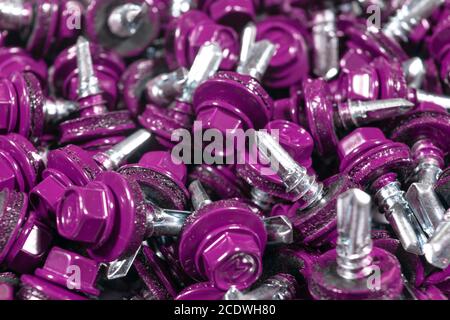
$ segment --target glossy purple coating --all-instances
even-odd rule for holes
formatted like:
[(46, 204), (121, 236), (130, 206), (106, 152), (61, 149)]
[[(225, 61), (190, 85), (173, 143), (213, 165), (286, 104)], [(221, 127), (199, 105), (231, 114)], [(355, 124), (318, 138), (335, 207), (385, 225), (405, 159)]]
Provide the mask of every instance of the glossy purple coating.
[(175, 300), (222, 300), (225, 293), (226, 292), (217, 288), (212, 284), (208, 282), (200, 282), (202, 283), (197, 283), (190, 286), (184, 289), (177, 295)]
[(235, 285), (238, 289), (245, 289), (254, 283), (262, 273), (262, 254), (266, 245), (267, 237), (264, 224), (261, 218), (252, 212), (246, 204), (235, 200), (221, 200), (205, 206), (195, 212), (187, 218), (179, 241), (179, 258), (184, 270), (196, 280), (207, 279), (220, 289), (227, 290), (231, 285)]
[(366, 52), (359, 48), (349, 48), (343, 55), (340, 60), (340, 66), (341, 70), (344, 74), (350, 71), (357, 70), (367, 65), (372, 61), (372, 57)]
[(435, 186), (436, 191), (447, 206), (448, 207), (450, 207), (450, 167), (449, 167), (443, 171), (440, 176)]
[(0, 190), (7, 188), (14, 190), (26, 192), (33, 188), (37, 182), (44, 165), (40, 156), (39, 155), (37, 150), (27, 139), (20, 135), (12, 133), (4, 136), (0, 136), (0, 169)]
[(20, 277), (21, 283), (21, 288), (18, 293), (18, 298), (21, 300), (87, 300), (87, 298), (72, 292), (49, 282), (43, 279), (34, 276), (28, 275), (24, 275)]
[(142, 251), (142, 257), (138, 257), (133, 264), (147, 291), (150, 292), (154, 300), (166, 300), (175, 298), (176, 294), (177, 294), (169, 275), (161, 259), (157, 256), (155, 252), (147, 246), (143, 246)]
[(170, 150), (177, 143), (171, 140), (172, 134), (175, 130), (184, 128), (189, 130), (192, 125), (192, 116), (176, 109), (179, 104), (175, 104), (175, 108), (171, 106), (167, 108), (158, 107), (154, 105), (149, 104), (138, 118), (139, 123), (146, 129), (156, 135), (155, 138), (160, 145)]
[(359, 48), (367, 52), (373, 57), (383, 57), (387, 59), (394, 59), (403, 62), (409, 58), (400, 45), (389, 38), (380, 30), (373, 28), (368, 30), (365, 25), (359, 25), (353, 26), (345, 30), (345, 34), (349, 39), (348, 47)]
[(209, 20), (209, 17), (203, 12), (196, 10), (190, 10), (176, 19), (172, 20), (166, 28), (165, 35), (166, 62), (170, 69), (174, 69), (180, 66), (188, 66), (187, 57), (187, 52), (189, 45), (189, 41), (188, 41), (190, 33), (200, 21)]
[(123, 94), (124, 104), (133, 116), (136, 116), (140, 114), (144, 108), (143, 97), (146, 90), (146, 86), (149, 81), (159, 73), (161, 73), (160, 61), (151, 59), (140, 59), (130, 64), (121, 79), (121, 85), (123, 89)]
[[(96, 281), (100, 274), (100, 264), (92, 260), (70, 251), (62, 249), (58, 247), (53, 247), (50, 251), (43, 267), (36, 269), (35, 274), (37, 276), (48, 281), (71, 290), (75, 290), (90, 295), (97, 296), (100, 294), (100, 290), (96, 286)], [(75, 278), (80, 282), (75, 284), (73, 275), (78, 272), (78, 277)]]
[[(100, 88), (102, 90), (104, 99), (107, 101), (107, 104), (110, 109), (114, 108), (117, 103), (120, 94), (118, 88), (118, 84), (121, 77), (125, 70), (125, 64), (121, 58), (113, 52), (105, 50), (91, 41), (90, 50), (95, 74), (99, 80)], [(78, 72), (76, 46), (72, 46), (59, 53), (54, 62), (49, 81), (53, 87), (56, 95), (71, 101), (77, 100), (78, 96), (77, 87), (78, 89)]]
[(276, 51), (270, 62), (264, 77), (264, 84), (272, 88), (279, 88), (288, 87), (297, 83), (307, 78), (310, 69), (308, 48), (306, 36), (306, 30), (302, 30), (300, 26), (290, 19), (282, 16), (277, 16), (273, 17), (268, 17), (257, 24), (257, 32), (256, 41), (268, 40), (276, 46)]
[(289, 121), (295, 123), (300, 123), (299, 112), (300, 114), (299, 106), (299, 102), (302, 98), (302, 89), (298, 86), (291, 86), (289, 89), (289, 97), (285, 98), (278, 99), (274, 101), (272, 120), (284, 120)]
[(43, 260), (52, 240), (51, 230), (38, 220), (35, 213), (27, 214), (28, 204), (27, 206), (28, 198), (26, 194), (5, 189), (0, 194), (2, 205), (0, 219), (1, 223), (0, 228), (0, 264), (5, 264), (11, 270), (21, 273), (25, 273), (32, 272)]
[(198, 6), (199, 8), (208, 13), (213, 20), (221, 24), (229, 26), (239, 31), (249, 22), (255, 20), (258, 7), (260, 0), (215, 0), (217, 1), (209, 0), (200, 0)]
[(215, 42), (221, 47), (224, 54), (220, 67), (225, 70), (233, 70), (238, 60), (239, 52), (239, 40), (238, 36), (234, 30), (230, 28), (216, 23), (201, 11), (195, 10), (191, 10), (171, 22), (165, 32), (166, 58), (166, 62), (171, 70), (181, 66), (182, 67), (190, 68), (201, 46), (208, 42)]
[(24, 49), (17, 47), (4, 47), (0, 49), (0, 75), (3, 77), (9, 77), (15, 72), (30, 72), (34, 74), (39, 80), (42, 88), (47, 88), (48, 74), (48, 68), (44, 60), (38, 60), (34, 58), (28, 53)]
[(297, 242), (305, 245), (309, 245), (313, 247), (319, 247), (325, 245), (334, 245), (337, 238), (337, 232), (336, 207), (338, 196), (355, 185), (345, 174), (333, 176), (324, 181), (324, 193), (323, 197), (320, 201), (308, 208), (301, 210), (304, 205), (301, 200), (291, 206), (289, 210), (288, 214), (295, 230), (294, 235)]
[(239, 39), (237, 33), (232, 29), (208, 20), (200, 20), (190, 33), (188, 38), (187, 59), (188, 65), (181, 65), (179, 66), (189, 67), (191, 66), (200, 49), (205, 43), (212, 42), (217, 43), (224, 53), (220, 67), (223, 70), (233, 70), (237, 64), (240, 49), (239, 46)]
[(59, 126), (60, 134), (60, 138), (59, 142), (62, 144), (74, 143), (90, 141), (103, 137), (110, 137), (118, 135), (123, 135), (131, 132), (135, 130), (136, 126), (130, 114), (127, 110), (120, 110), (122, 111), (106, 112), (102, 114), (95, 114), (87, 116), (83, 116), (62, 122)]
[(246, 193), (245, 187), (240, 179), (229, 166), (221, 165), (212, 166), (214, 165), (201, 164), (203, 165), (196, 166), (190, 174), (189, 177), (190, 181), (199, 180), (212, 200), (217, 200), (235, 198), (243, 198)]
[[(278, 137), (280, 145), (285, 149), (296, 162), (307, 169), (310, 174), (314, 172), (311, 167), (312, 163), (311, 157), (314, 145), (312, 138), (306, 130), (294, 123), (282, 120), (276, 120), (268, 123), (265, 128), (268, 132)], [(244, 165), (239, 164), (235, 167), (239, 176), (243, 178), (248, 184), (261, 190), (271, 195), (285, 200), (292, 201), (296, 195), (285, 192), (286, 188), (277, 173), (272, 170), (269, 164), (261, 163), (259, 154), (255, 144), (253, 148), (247, 156), (247, 160)]]
[(202, 122), (204, 130), (212, 128), (216, 129), (225, 134), (227, 130), (238, 129), (261, 129), (268, 123), (271, 118), (273, 110), (273, 101), (268, 94), (258, 82), (253, 77), (232, 72), (220, 72), (200, 85), (194, 93), (193, 102), (194, 109), (197, 115), (196, 120)]
[(55, 150), (49, 152), (47, 160), (47, 166), (42, 175), (43, 180), (32, 189), (30, 195), (31, 201), (34, 207), (44, 218), (48, 218), (48, 215), (52, 216), (56, 210), (56, 206), (62, 197), (67, 187), (72, 185), (83, 186), (94, 179), (102, 170), (100, 166), (93, 160), (91, 154), (77, 146), (69, 145), (68, 146)]
[(19, 281), (15, 274), (10, 272), (3, 272), (5, 273), (0, 273), (0, 301), (9, 301), (14, 300), (15, 294), (15, 289), (18, 285)]
[(310, 132), (315, 142), (315, 146), (318, 152), (323, 155), (332, 153), (336, 150), (338, 143), (338, 139), (334, 122), (334, 114), (332, 97), (328, 86), (325, 81), (321, 79), (305, 81), (303, 85), (305, 106), (305, 111), (306, 121)]
[(98, 153), (109, 149), (122, 141), (127, 137), (124, 136), (106, 136), (108, 137), (103, 137), (79, 144), (80, 147), (86, 151), (87, 151), (93, 156)]
[(445, 163), (444, 156), (450, 152), (450, 145), (447, 140), (450, 134), (450, 115), (443, 108), (441, 112), (432, 110), (428, 111), (418, 111), (403, 117), (398, 121), (396, 127), (392, 132), (390, 136), (392, 140), (402, 142), (413, 147), (416, 142), (422, 141), (420, 146), (412, 148), (412, 152), (415, 159), (422, 158), (427, 158), (436, 159), (440, 166), (443, 167)]
[(378, 79), (374, 80), (379, 82), (379, 93), (378, 95), (379, 99), (402, 98), (409, 99), (417, 103), (414, 89), (408, 88), (405, 76), (400, 64), (381, 57), (372, 60), (371, 66), (375, 68), (378, 74)]
[(381, 130), (377, 128), (366, 127), (355, 130), (340, 141), (338, 149), (338, 154), (341, 161), (340, 168), (341, 172), (348, 174), (355, 183), (361, 186), (369, 186), (375, 182), (381, 182), (381, 179), (395, 173), (403, 173), (413, 165), (413, 161), (408, 146), (402, 143), (394, 142), (386, 138)]
[(0, 105), (1, 111), (0, 120), (1, 132), (6, 133), (15, 132), (27, 137), (37, 138), (43, 136), (45, 118), (44, 111), (44, 94), (37, 77), (31, 72), (12, 73), (9, 79), (4, 78), (0, 78)]
[[(377, 70), (368, 63), (361, 66), (347, 66), (347, 71), (341, 73), (338, 79), (338, 86), (337, 97), (335, 94), (335, 99), (339, 101), (349, 100), (362, 101), (369, 101), (378, 99), (380, 87)], [(358, 64), (354, 62), (358, 58), (352, 58), (353, 63)]]
[(138, 182), (147, 198), (162, 208), (182, 210), (186, 208), (187, 202), (189, 198), (189, 193), (185, 186), (187, 178), (187, 167), (182, 163), (174, 163), (172, 157), (171, 152), (167, 151), (156, 151), (146, 153), (141, 159), (138, 164), (126, 165), (117, 170), (120, 174)]
[[(52, 47), (60, 45), (68, 40), (74, 41), (74, 39), (79, 35), (79, 29), (74, 28), (70, 34), (60, 33), (60, 25), (63, 25), (62, 29), (66, 29), (69, 17), (64, 14), (68, 6), (56, 0), (37, 0), (34, 6), (34, 13), (33, 24), (30, 28), (30, 32), (26, 37), (26, 49), (34, 55), (41, 56), (48, 54)], [(77, 4), (77, 11), (79, 15), (82, 8), (80, 4)], [(65, 38), (69, 35), (69, 39)], [(76, 5), (75, 3), (71, 5)]]
[(161, 21), (160, 13), (157, 6), (153, 6), (152, 1), (145, 1), (147, 4), (146, 12), (140, 19), (139, 26), (133, 35), (126, 37), (121, 37), (113, 34), (108, 25), (108, 19), (112, 11), (116, 8), (125, 4), (133, 4), (142, 5), (144, 1), (140, 0), (116, 0), (112, 1), (92, 0), (86, 8), (85, 19), (86, 31), (90, 39), (94, 42), (100, 44), (109, 50), (113, 50), (123, 57), (135, 57), (145, 51), (145, 50), (159, 34)]
[(60, 202), (57, 208), (57, 226), (59, 234), (71, 240), (85, 243), (89, 247), (87, 251), (90, 257), (99, 262), (109, 262), (122, 259), (132, 254), (138, 249), (146, 234), (146, 212), (147, 208), (144, 202), (144, 197), (140, 188), (136, 181), (114, 172), (104, 172), (98, 176), (95, 182), (90, 182), (84, 187), (70, 187), (64, 194), (64, 201)]
[(314, 299), (319, 300), (374, 300), (399, 299), (403, 289), (403, 281), (401, 275), (401, 266), (395, 256), (388, 252), (378, 248), (373, 248), (371, 254), (375, 266), (379, 268), (380, 274), (379, 289), (371, 290), (368, 286), (368, 279), (364, 278), (359, 280), (347, 280), (340, 277), (335, 270), (337, 266), (336, 261), (337, 255), (336, 250), (330, 250), (319, 258), (313, 269), (312, 275), (309, 279), (309, 290)]

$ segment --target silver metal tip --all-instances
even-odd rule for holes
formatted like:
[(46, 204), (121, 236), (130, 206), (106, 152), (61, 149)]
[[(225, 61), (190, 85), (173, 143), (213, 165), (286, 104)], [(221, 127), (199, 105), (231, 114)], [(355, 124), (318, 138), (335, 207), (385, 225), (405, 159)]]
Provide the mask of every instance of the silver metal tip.
[(82, 98), (101, 93), (99, 85), (99, 81), (96, 75), (95, 75), (92, 58), (89, 41), (85, 37), (81, 36), (77, 39), (76, 48), (77, 59), (78, 75), (78, 92), (79, 98)]
[(347, 279), (355, 279), (362, 278), (370, 274), (371, 270), (370, 266), (372, 261), (370, 254), (372, 249), (371, 230), (371, 197), (366, 193), (358, 189), (350, 189), (339, 196), (337, 203), (338, 242), (337, 247), (338, 258), (337, 259), (338, 266), (337, 271), (340, 276)]

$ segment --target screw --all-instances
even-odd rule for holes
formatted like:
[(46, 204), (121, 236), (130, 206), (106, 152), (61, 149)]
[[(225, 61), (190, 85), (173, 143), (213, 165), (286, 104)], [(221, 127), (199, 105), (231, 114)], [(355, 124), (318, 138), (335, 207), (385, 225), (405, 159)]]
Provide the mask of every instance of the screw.
[(337, 248), (337, 273), (342, 277), (349, 280), (365, 278), (372, 272), (372, 258), (370, 254), (372, 250), (371, 227), (371, 199), (368, 194), (358, 189), (350, 189), (339, 196), (337, 204), (338, 237)]
[(300, 199), (305, 203), (305, 207), (309, 207), (322, 198), (323, 186), (321, 183), (317, 182), (315, 176), (308, 176), (307, 169), (299, 165), (292, 158), (270, 134), (262, 131), (255, 132), (257, 146), (259, 151), (270, 163), (271, 168), (276, 172), (286, 187), (286, 192), (291, 193), (295, 195), (294, 202)]
[(433, 235), (429, 240), (424, 246), (424, 252), (426, 260), (431, 264), (439, 268), (443, 269), (447, 268), (450, 264), (450, 210), (445, 214), (443, 219), (437, 228)]
[(297, 282), (293, 276), (289, 274), (278, 274), (266, 280), (261, 284), (257, 287), (247, 292), (243, 293), (234, 286), (229, 289), (224, 295), (223, 299), (226, 300), (290, 300), (295, 298)]
[(414, 216), (413, 212), (402, 191), (395, 172), (399, 167), (411, 165), (411, 161), (409, 148), (405, 145), (388, 140), (380, 129), (366, 127), (357, 129), (340, 141), (338, 152), (341, 160), (341, 171), (348, 174), (355, 183), (368, 186), (375, 194), (375, 198), (379, 207), (384, 214), (399, 238), (405, 250), (417, 254), (421, 254), (423, 245), (426, 241), (425, 235), (421, 229), (419, 224)]
[(139, 28), (142, 21), (143, 17), (149, 9), (147, 4), (145, 1), (140, 5), (132, 3), (126, 3), (122, 5), (115, 7), (111, 12), (107, 20), (107, 23), (110, 30), (114, 35), (125, 38), (132, 36), (136, 33)]
[(327, 80), (334, 78), (339, 72), (339, 39), (337, 35), (336, 16), (335, 11), (331, 9), (325, 9), (315, 13), (313, 19), (312, 33), (314, 48), (314, 72), (318, 77), (322, 77)]
[(81, 116), (87, 116), (95, 114), (102, 114), (107, 112), (107, 109), (101, 96), (103, 91), (100, 88), (98, 77), (95, 75), (89, 41), (81, 35), (78, 39), (76, 46), (78, 73), (78, 97), (80, 105)]
[(338, 196), (337, 204), (338, 234), (337, 247), (325, 253), (315, 260), (311, 275), (308, 280), (309, 291), (315, 299), (338, 300), (349, 300), (397, 299), (401, 296), (403, 289), (403, 282), (401, 274), (401, 267), (396, 257), (387, 251), (372, 246), (371, 233), (371, 199), (369, 195), (358, 189), (350, 189)]
[(222, 52), (220, 46), (214, 43), (205, 43), (200, 49), (189, 71), (187, 79), (182, 91), (179, 101), (186, 103), (192, 103), (192, 97), (197, 87), (208, 79), (215, 74), (218, 70), (223, 57)]
[(407, 42), (410, 32), (419, 24), (421, 20), (428, 18), (433, 12), (436, 9), (446, 1), (444, 0), (429, 0), (425, 1), (421, 0), (412, 0), (406, 2), (396, 13), (384, 27), (382, 31), (384, 34), (392, 39)]

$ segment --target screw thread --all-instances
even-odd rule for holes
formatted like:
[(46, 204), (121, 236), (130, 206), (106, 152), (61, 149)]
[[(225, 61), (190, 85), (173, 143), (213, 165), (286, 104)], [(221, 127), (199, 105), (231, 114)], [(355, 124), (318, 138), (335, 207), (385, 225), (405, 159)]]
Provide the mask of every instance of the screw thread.
[(371, 199), (369, 195), (358, 189), (350, 189), (339, 196), (337, 204), (338, 238), (337, 247), (337, 273), (342, 277), (346, 279), (360, 279), (369, 275), (371, 271), (372, 258), (370, 254), (372, 250), (371, 229)]
[(308, 175), (307, 169), (299, 165), (282, 147), (271, 135), (266, 132), (260, 131), (256, 133), (258, 150), (264, 158), (269, 161), (271, 167), (278, 175), (286, 187), (286, 191), (295, 195), (294, 200), (299, 200), (301, 199), (305, 207), (309, 207), (314, 203), (322, 198), (323, 194), (323, 187), (322, 183), (316, 181), (316, 177)]
[(98, 153), (93, 157), (105, 170), (110, 171), (114, 170), (120, 167), (132, 154), (138, 150), (151, 139), (152, 135), (151, 133), (144, 129), (140, 129), (133, 134), (111, 148), (106, 151)]
[(191, 103), (194, 91), (196, 90), (198, 86), (207, 80), (215, 74), (218, 70), (220, 65), (223, 58), (222, 50), (218, 44), (214, 43), (205, 43), (200, 49), (194, 61), (188, 74), (188, 77), (184, 86), (182, 94), (179, 100), (186, 103)]
[(212, 203), (207, 193), (199, 180), (194, 180), (189, 186), (188, 188), (191, 195), (191, 200), (194, 210), (198, 210), (205, 206), (211, 203)]
[(379, 207), (385, 215), (397, 235), (405, 250), (415, 254), (423, 254), (423, 245), (426, 241), (425, 235), (421, 229), (408, 202), (406, 200), (403, 192), (400, 188), (400, 183), (397, 181), (393, 181), (380, 188), (375, 195), (376, 200)]
[(252, 188), (251, 191), (251, 198), (252, 202), (260, 208), (265, 211), (270, 209), (273, 205), (274, 204), (274, 200), (272, 196), (271, 196), (267, 193), (257, 188)]

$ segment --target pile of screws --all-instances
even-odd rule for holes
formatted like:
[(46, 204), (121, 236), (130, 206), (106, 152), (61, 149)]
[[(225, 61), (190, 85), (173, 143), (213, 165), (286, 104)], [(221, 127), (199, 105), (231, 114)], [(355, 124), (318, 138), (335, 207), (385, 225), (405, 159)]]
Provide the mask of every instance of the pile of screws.
[(450, 30), (450, 1), (440, 0), (314, 0), (0, 0), (0, 300), (81, 300), (90, 299), (163, 300), (393, 299), (446, 300), (450, 295), (450, 95)]

